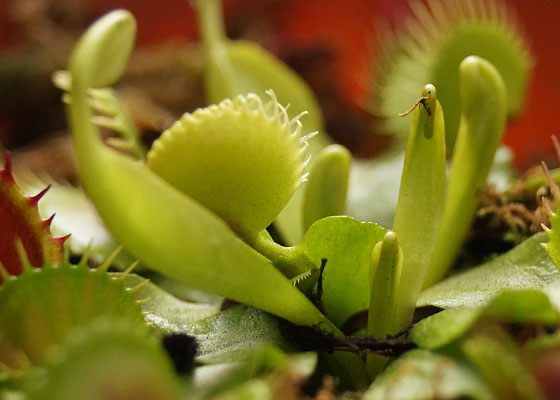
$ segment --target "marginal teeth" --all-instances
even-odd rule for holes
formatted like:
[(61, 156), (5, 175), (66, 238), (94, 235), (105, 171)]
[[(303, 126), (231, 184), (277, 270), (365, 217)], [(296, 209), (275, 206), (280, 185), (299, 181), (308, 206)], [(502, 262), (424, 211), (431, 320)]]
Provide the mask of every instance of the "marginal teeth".
[[(13, 275), (19, 275), (23, 266), (31, 266), (39, 269), (44, 262), (59, 263), (62, 259), (62, 244), (66, 238), (56, 238), (51, 235), (50, 228), (54, 215), (44, 221), (39, 214), (38, 204), (50, 188), (50, 184), (34, 196), (26, 197), (21, 188), (17, 185), (12, 172), (11, 156), (8, 152), (5, 157), (5, 168), (0, 170), (0, 223), (2, 232), (1, 239), (10, 244), (3, 248), (8, 249), (20, 240), (15, 251), (7, 251), (0, 253), (0, 261), (3, 265), (3, 269)], [(3, 274), (0, 272), (0, 285), (3, 280)], [(24, 233), (24, 237), (19, 237), (22, 233)], [(24, 248), (22, 243), (26, 244)]]
[(255, 94), (242, 95), (227, 99), (215, 105), (186, 114), (157, 140), (148, 154), (148, 166), (163, 179), (219, 216), (237, 233), (243, 236), (250, 232), (259, 232), (272, 222), (298, 188), (304, 174), (308, 146), (306, 141), (316, 133), (302, 137), (302, 125), (299, 119), (305, 112), (293, 118), (289, 117), (285, 107), (278, 103), (274, 92), (266, 91), (270, 99), (264, 100)]
[(312, 272), (313, 271), (309, 270), (291, 279), (291, 283), (295, 286), (299, 285), (303, 281), (311, 276)]

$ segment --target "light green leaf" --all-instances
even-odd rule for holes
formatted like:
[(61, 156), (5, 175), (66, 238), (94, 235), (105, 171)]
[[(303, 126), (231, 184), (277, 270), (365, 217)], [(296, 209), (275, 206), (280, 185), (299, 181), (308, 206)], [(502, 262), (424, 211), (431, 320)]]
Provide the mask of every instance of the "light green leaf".
[(470, 398), (476, 400), (489, 400), (494, 398), (486, 383), (480, 379), (477, 373), (466, 365), (448, 356), (423, 350), (411, 350), (392, 363), (382, 375), (377, 378), (361, 399), (366, 400), (430, 400), (438, 398), (446, 399), (459, 398)]
[(442, 308), (448, 308), (463, 305), (472, 306), (487, 303), (505, 289), (542, 289), (560, 279), (560, 273), (546, 252), (539, 244), (546, 241), (546, 233), (539, 233), (528, 239), (507, 253), (480, 266), (451, 277), (424, 291), (417, 302), (417, 307), (431, 305)]
[(396, 213), (392, 230), (397, 234), (403, 254), (402, 269), (396, 295), (394, 327), (399, 331), (405, 329), (412, 320), (416, 301), (421, 290), (431, 259), (444, 206), (446, 183), (445, 139), (444, 114), (436, 96), (436, 88), (428, 83), (422, 90), (421, 97), (414, 111), (406, 150)]
[(461, 117), (449, 175), (444, 209), (433, 252), (424, 283), (424, 289), (441, 280), (454, 261), (468, 232), (485, 188), (489, 172), (504, 131), (506, 115), (507, 97), (504, 81), (497, 69), (489, 62), (479, 57), (469, 56), (462, 61), (459, 68), (461, 108)]
[(517, 291), (505, 290), (498, 295), (488, 306), (485, 311), (486, 315), (490, 316), (502, 321), (517, 323), (538, 323), (548, 325), (555, 325), (558, 321), (558, 313), (544, 290), (527, 290)]
[(305, 195), (303, 207), (303, 220), (305, 231), (315, 222), (323, 217), (345, 215), (349, 174), (352, 157), (350, 151), (343, 146), (334, 144), (326, 147), (318, 154), (312, 167), (307, 181), (305, 185)]
[(278, 319), (262, 311), (249, 307), (238, 305), (202, 320), (188, 326), (186, 332), (195, 336), (199, 345), (197, 361), (207, 363), (213, 363), (237, 361), (246, 359), (252, 350), (263, 344), (273, 345), (284, 350), (290, 350), (291, 346), (285, 341), (280, 332)]
[[(551, 227), (548, 231), (549, 238), (548, 243), (544, 245), (548, 253), (559, 270), (560, 268), (560, 217), (558, 213), (559, 209), (558, 205), (560, 202), (560, 189), (557, 183), (554, 182), (552, 175), (545, 165), (545, 175), (547, 176), (548, 184), (550, 187), (551, 193), (557, 205), (555, 212), (551, 212), (550, 217)], [(553, 137), (556, 146), (558, 146), (558, 141)]]
[[(357, 159), (352, 160), (349, 183), (347, 203), (347, 214), (361, 221), (374, 221), (380, 225), (386, 227), (392, 226), (398, 199), (399, 185), (401, 179), (404, 156), (404, 149), (400, 151), (394, 151), (369, 160)], [(513, 168), (511, 164), (511, 152), (507, 148), (501, 147), (496, 154), (492, 168), (489, 174), (488, 183), (500, 191), (506, 189), (513, 179)], [(537, 188), (545, 183), (544, 179), (534, 184)]]
[(102, 18), (88, 30), (88, 34), (83, 36), (79, 42), (70, 60), (71, 70), (77, 69), (81, 70), (90, 77), (89, 88), (100, 88), (114, 84), (123, 74), (134, 46), (134, 40), (136, 33), (136, 23), (131, 13), (125, 10), (115, 10)]
[(411, 337), (412, 341), (422, 348), (431, 349), (436, 349), (442, 347), (463, 336), (474, 324), (483, 313), (483, 307), (472, 307), (460, 306), (444, 310), (421, 321), (416, 324), (411, 333)]
[(377, 224), (360, 222), (350, 217), (335, 217), (323, 218), (311, 226), (299, 247), (303, 249), (311, 261), (320, 266), (322, 258), (326, 258), (327, 262), (323, 277), (323, 289), (322, 302), (325, 313), (339, 327), (352, 315), (357, 312), (368, 308), (370, 299), (369, 276), (370, 257), (374, 245), (382, 239), (386, 230)]
[[(186, 332), (191, 325), (198, 321), (216, 314), (220, 311), (219, 305), (214, 305), (195, 303), (179, 300), (151, 282), (147, 282), (135, 292), (135, 297), (139, 300), (148, 300), (142, 303), (142, 311), (149, 312), (144, 319), (151, 324), (153, 328), (162, 333), (166, 334)], [(125, 284), (129, 287), (134, 287), (143, 283), (146, 279), (135, 274), (128, 274), (124, 279)]]
[(430, 349), (442, 347), (467, 334), (481, 316), (488, 316), (500, 321), (515, 323), (539, 323), (547, 325), (555, 325), (558, 321), (558, 313), (552, 305), (547, 295), (542, 290), (525, 290), (517, 291), (507, 290), (499, 294), (487, 305), (481, 305), (473, 307), (465, 306), (460, 306), (447, 309), (425, 319), (416, 324), (413, 329), (411, 335), (412, 340), (419, 346)]
[(153, 272), (145, 274), (151, 282), (173, 296), (181, 300), (184, 300), (188, 302), (200, 303), (204, 303), (209, 305), (220, 306), (224, 299), (223, 297), (218, 295), (201, 291), (190, 287), (176, 280), (167, 277), (158, 273)]

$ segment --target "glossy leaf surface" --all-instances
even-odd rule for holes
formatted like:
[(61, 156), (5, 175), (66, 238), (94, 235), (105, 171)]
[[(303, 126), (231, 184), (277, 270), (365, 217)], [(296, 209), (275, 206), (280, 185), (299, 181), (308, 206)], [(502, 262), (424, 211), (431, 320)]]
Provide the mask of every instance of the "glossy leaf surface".
[(514, 323), (538, 323), (551, 326), (558, 322), (558, 311), (551, 303), (546, 293), (540, 290), (525, 290), (515, 291), (509, 290), (502, 292), (488, 304), (476, 306), (462, 306), (454, 307), (444, 310), (417, 323), (412, 330), (411, 338), (415, 343), (424, 348), (434, 349), (442, 347), (467, 334), (479, 318), (487, 316), (499, 321)]
[(385, 233), (385, 229), (374, 223), (364, 223), (349, 217), (330, 217), (319, 220), (311, 226), (300, 245), (311, 260), (319, 266), (322, 258), (326, 258), (327, 262), (324, 272), (322, 302), (326, 315), (339, 327), (354, 313), (368, 308), (370, 296), (369, 280), (368, 276), (369, 272), (370, 255), (375, 244), (380, 241)]
[(528, 239), (510, 251), (482, 265), (451, 277), (424, 291), (417, 302), (417, 307), (431, 305), (442, 308), (447, 308), (462, 305), (467, 305), (471, 306), (488, 302), (504, 289), (541, 289), (549, 286), (554, 287), (560, 278), (560, 274), (550, 258), (540, 243), (546, 240), (546, 233), (539, 233)]

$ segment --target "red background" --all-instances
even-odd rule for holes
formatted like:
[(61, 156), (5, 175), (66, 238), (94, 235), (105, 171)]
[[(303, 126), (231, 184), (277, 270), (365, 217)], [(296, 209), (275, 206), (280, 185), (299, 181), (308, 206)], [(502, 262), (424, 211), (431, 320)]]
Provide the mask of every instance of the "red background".
[[(375, 20), (388, 19), (399, 24), (410, 12), (404, 0), (225, 0), (224, 7), (227, 21), (244, 21), (268, 32), (263, 38), (263, 45), (276, 52), (284, 46), (304, 48), (315, 43), (326, 44), (335, 56), (336, 83), (342, 92), (345, 102), (354, 106), (364, 99), (365, 91), (360, 83), (375, 49)], [(504, 141), (515, 149), (517, 166), (524, 166), (542, 159), (550, 159), (552, 148), (549, 137), (553, 134), (560, 134), (558, 119), (560, 112), (560, 55), (558, 49), (560, 42), (560, 30), (557, 25), (560, 20), (560, 0), (506, 0), (515, 10), (531, 44), (536, 64), (525, 111), (514, 121), (510, 122)], [(127, 8), (134, 14), (138, 23), (138, 44), (142, 46), (155, 45), (170, 39), (189, 41), (197, 40), (196, 22), (190, 3), (186, 0), (92, 0), (87, 2), (88, 17), (92, 20), (104, 12), (114, 8)], [(20, 40), (20, 32), (9, 20), (8, 7), (0, 5), (0, 48), (16, 46)], [(12, 0), (1, 0), (7, 4)]]

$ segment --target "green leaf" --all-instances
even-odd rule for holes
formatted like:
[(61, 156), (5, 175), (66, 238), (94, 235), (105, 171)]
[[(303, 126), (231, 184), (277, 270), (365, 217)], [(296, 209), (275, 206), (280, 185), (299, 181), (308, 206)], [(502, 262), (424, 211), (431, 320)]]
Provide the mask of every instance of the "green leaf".
[(363, 400), (430, 400), (438, 398), (446, 399), (459, 398), (470, 398), (476, 400), (489, 400), (494, 398), (491, 392), (483, 380), (481, 380), (477, 373), (464, 363), (455, 360), (449, 356), (418, 349), (406, 353), (390, 365), (382, 375), (378, 377), (362, 397)]
[(474, 307), (460, 306), (447, 309), (416, 323), (411, 333), (412, 340), (419, 346), (430, 349), (440, 348), (466, 335), (482, 316), (487, 316), (500, 321), (515, 323), (538, 323), (552, 326), (558, 322), (558, 313), (551, 303), (547, 295), (542, 290), (526, 290), (516, 291), (508, 290), (500, 293), (487, 305), (482, 304)]
[(194, 289), (176, 280), (167, 277), (158, 273), (153, 272), (145, 274), (149, 279), (153, 283), (157, 286), (178, 299), (188, 301), (186, 302), (203, 303), (215, 306), (220, 306), (224, 299), (222, 296)]
[(84, 71), (90, 78), (89, 88), (97, 88), (112, 85), (122, 76), (133, 48), (136, 31), (136, 23), (131, 13), (125, 10), (115, 10), (97, 21), (80, 40), (70, 60), (71, 70), (78, 69)]
[[(555, 212), (550, 211), (550, 218), (551, 228), (547, 230), (549, 237), (548, 244), (543, 245), (554, 262), (556, 266), (560, 269), (560, 217), (558, 214), (559, 209), (557, 205)], [(560, 201), (560, 189), (545, 164), (544, 167), (544, 171), (548, 181), (549, 186), (555, 202), (558, 205)], [(554, 136), (553, 138), (556, 149), (558, 150), (558, 141)]]
[(558, 312), (552, 304), (545, 290), (531, 290), (515, 291), (507, 290), (500, 293), (488, 306), (484, 313), (499, 320), (515, 323), (538, 323), (546, 325), (555, 325), (558, 321)]
[(484, 311), (483, 307), (474, 307), (460, 306), (444, 310), (438, 313), (420, 321), (414, 327), (411, 333), (411, 337), (412, 341), (422, 348), (431, 349), (436, 349), (444, 346), (461, 337), (469, 331)]
[[(358, 159), (352, 159), (347, 200), (347, 215), (362, 221), (374, 221), (380, 225), (386, 227), (392, 226), (398, 199), (399, 188), (402, 172), (404, 153), (404, 149), (400, 151), (394, 151), (368, 160)], [(513, 180), (514, 171), (511, 165), (511, 151), (507, 148), (503, 147), (498, 150), (488, 178), (488, 183), (494, 186), (497, 190), (502, 191), (507, 189)], [(535, 183), (535, 189), (545, 184), (545, 180)]]
[(369, 268), (371, 252), (376, 243), (383, 239), (386, 230), (377, 224), (360, 222), (350, 217), (335, 217), (323, 218), (311, 226), (299, 247), (303, 249), (311, 261), (320, 266), (322, 258), (326, 258), (327, 262), (324, 272), (322, 302), (325, 313), (339, 327), (352, 315), (357, 312), (368, 308), (370, 299), (369, 276)]
[(244, 360), (250, 355), (250, 351), (264, 344), (273, 345), (286, 351), (291, 349), (290, 345), (285, 341), (280, 332), (279, 319), (260, 310), (244, 306), (238, 305), (202, 320), (188, 326), (186, 332), (195, 336), (199, 345), (197, 360), (204, 363), (217, 363)]
[(424, 289), (440, 281), (451, 266), (470, 228), (474, 216), (485, 188), (489, 172), (504, 131), (506, 114), (507, 98), (504, 81), (497, 69), (490, 62), (478, 57), (470, 56), (461, 61), (459, 73), (460, 80), (461, 116), (457, 141), (454, 149), (446, 194), (445, 205), (432, 256), (424, 284)]
[(304, 229), (306, 230), (315, 222), (323, 217), (345, 215), (349, 174), (352, 157), (350, 151), (343, 146), (334, 144), (326, 147), (317, 155), (305, 186), (305, 197), (303, 207), (303, 217)]
[(444, 205), (446, 176), (444, 114), (436, 96), (436, 88), (429, 84), (424, 86), (421, 96), (413, 115), (405, 157), (399, 193), (399, 198), (393, 226), (393, 231), (397, 234), (403, 254), (402, 269), (395, 300), (395, 328), (399, 331), (405, 329), (412, 320), (416, 301), (420, 292), (429, 266)]
[(473, 306), (489, 302), (501, 292), (506, 289), (542, 289), (560, 279), (560, 274), (547, 253), (540, 244), (546, 241), (546, 233), (539, 233), (526, 240), (507, 253), (482, 265), (451, 277), (424, 291), (417, 302), (417, 307), (431, 305), (441, 308), (448, 308), (462, 305)]
[(164, 334), (187, 332), (189, 326), (200, 320), (204, 319), (216, 314), (220, 311), (219, 305), (213, 305), (187, 302), (178, 299), (156, 285), (150, 282), (144, 283), (146, 279), (135, 274), (128, 274), (123, 280), (126, 286), (133, 287), (143, 284), (135, 293), (135, 297), (139, 300), (143, 301), (142, 306), (142, 311), (150, 313), (146, 315), (145, 320), (150, 323), (154, 329)]

